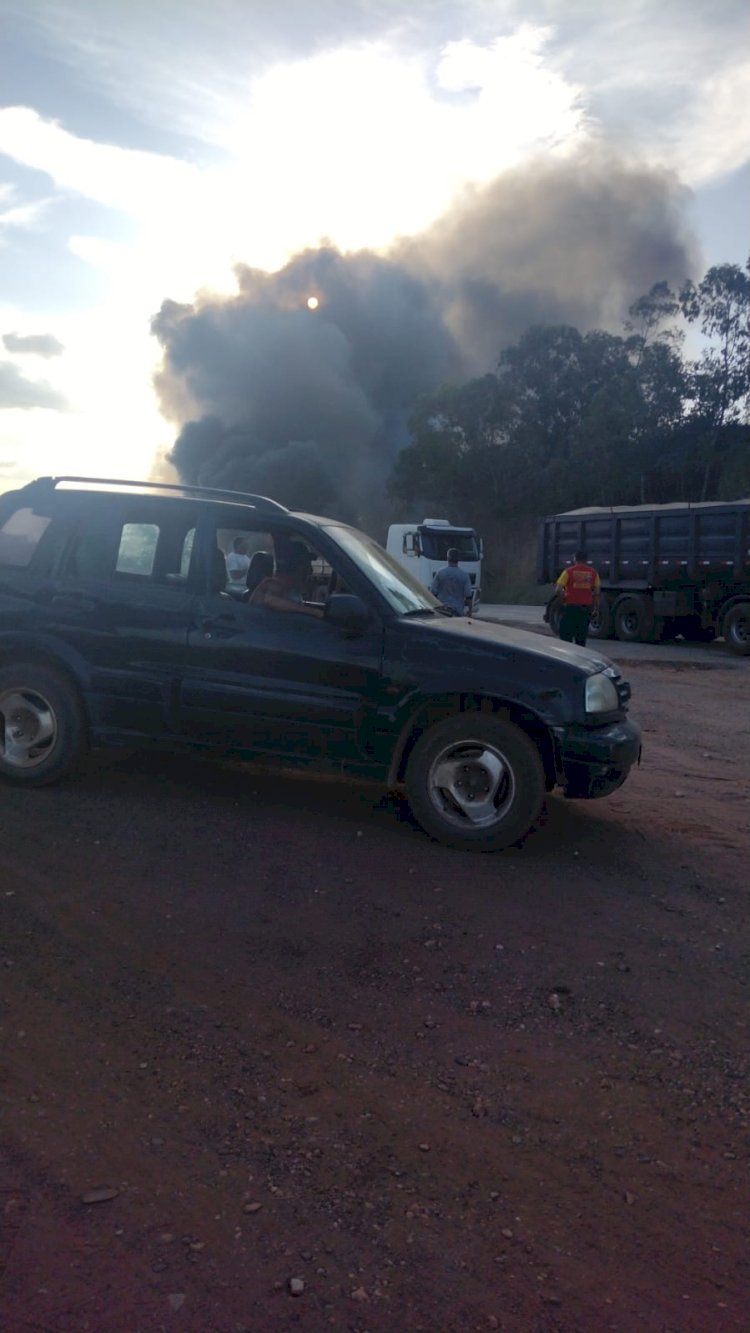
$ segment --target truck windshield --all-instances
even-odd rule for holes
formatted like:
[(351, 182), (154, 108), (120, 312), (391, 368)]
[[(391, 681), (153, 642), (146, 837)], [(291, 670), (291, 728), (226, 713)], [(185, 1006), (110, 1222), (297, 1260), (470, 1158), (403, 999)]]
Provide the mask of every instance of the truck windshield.
[(420, 528), (419, 532), (422, 554), (428, 559), (446, 562), (449, 549), (453, 548), (459, 551), (459, 560), (476, 561), (480, 558), (477, 539), (474, 533), (458, 532), (447, 530), (439, 530), (428, 528)]
[(373, 540), (357, 530), (343, 526), (326, 527), (327, 532), (356, 564), (384, 597), (395, 612), (402, 614), (442, 610), (439, 601)]

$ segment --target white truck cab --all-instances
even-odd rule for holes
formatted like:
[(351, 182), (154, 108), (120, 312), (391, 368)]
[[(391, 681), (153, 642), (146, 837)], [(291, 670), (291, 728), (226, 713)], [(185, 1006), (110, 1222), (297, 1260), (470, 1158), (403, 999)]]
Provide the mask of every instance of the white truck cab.
[(472, 612), (479, 610), (481, 590), (482, 541), (473, 528), (455, 526), (447, 519), (425, 518), (421, 523), (397, 524), (389, 526), (386, 550), (425, 586), (430, 589), (435, 573), (446, 565), (448, 549), (455, 548), (459, 553), (459, 566), (469, 574), (473, 589)]

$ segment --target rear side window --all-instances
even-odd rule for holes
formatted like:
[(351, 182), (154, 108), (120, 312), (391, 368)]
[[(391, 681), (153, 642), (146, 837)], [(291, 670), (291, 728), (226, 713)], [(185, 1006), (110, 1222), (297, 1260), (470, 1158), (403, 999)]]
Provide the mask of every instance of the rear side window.
[(150, 577), (153, 573), (160, 530), (157, 525), (149, 523), (125, 523), (122, 529), (116, 565), (116, 573), (132, 574)]
[(0, 525), (0, 566), (9, 566), (24, 569), (30, 565), (40, 541), (51, 521), (50, 517), (36, 513), (31, 507), (17, 509)]
[(186, 580), (189, 574), (196, 531), (196, 527), (191, 527), (184, 538), (181, 555), (179, 575), (181, 579)]
[(110, 513), (107, 521), (102, 513), (86, 514), (77, 535), (73, 541), (66, 561), (65, 574), (77, 578), (112, 581), (116, 583), (139, 585), (157, 584), (184, 589), (189, 581), (195, 534), (195, 513), (181, 508), (149, 505), (139, 512), (137, 508), (129, 514)]

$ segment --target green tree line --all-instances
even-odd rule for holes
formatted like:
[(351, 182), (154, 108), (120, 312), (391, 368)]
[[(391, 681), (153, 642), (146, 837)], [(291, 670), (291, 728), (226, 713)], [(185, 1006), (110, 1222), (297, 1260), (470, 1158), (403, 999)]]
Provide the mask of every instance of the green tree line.
[[(731, 499), (750, 494), (750, 259), (745, 269), (728, 263), (710, 268), (699, 283), (687, 282), (676, 292), (662, 281), (634, 303), (619, 335), (599, 329), (584, 333), (571, 326), (531, 326), (516, 344), (501, 351), (495, 371), (459, 385), (447, 385), (417, 402), (410, 421), (411, 444), (399, 454), (389, 484), (390, 499), (405, 516), (428, 511), (445, 514), (488, 531), (502, 517), (536, 516), (584, 506)], [(693, 356), (685, 354), (686, 331), (699, 331)]]

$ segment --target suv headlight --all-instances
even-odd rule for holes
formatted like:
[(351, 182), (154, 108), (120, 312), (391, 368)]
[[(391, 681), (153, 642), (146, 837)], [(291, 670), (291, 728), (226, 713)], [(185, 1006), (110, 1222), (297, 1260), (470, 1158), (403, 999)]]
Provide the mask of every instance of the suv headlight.
[(617, 689), (612, 679), (602, 671), (587, 678), (585, 686), (585, 706), (587, 713), (605, 713), (617, 711), (620, 707), (620, 701)]

